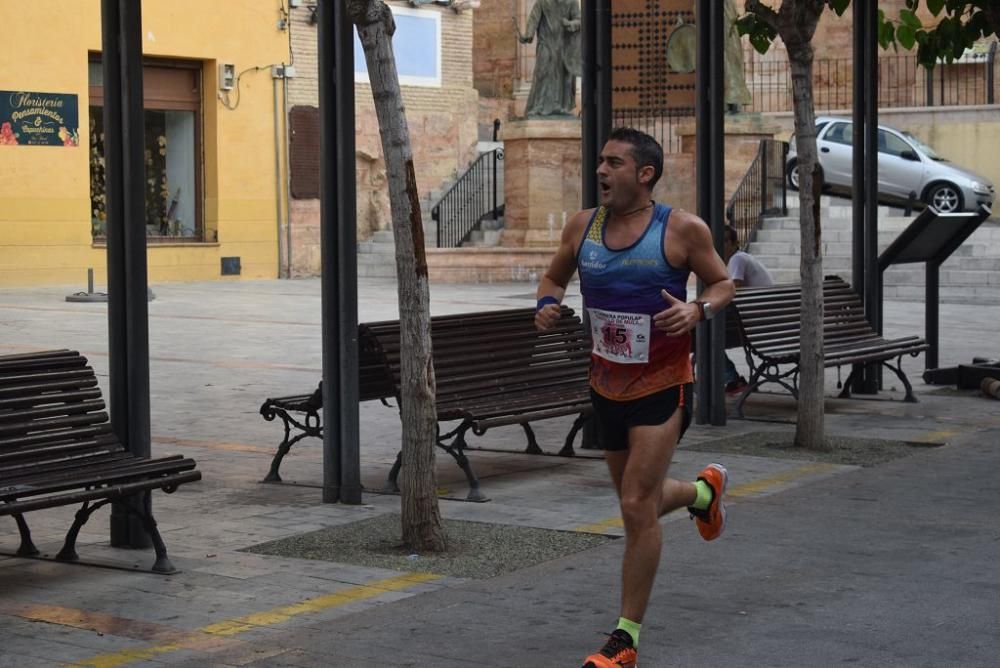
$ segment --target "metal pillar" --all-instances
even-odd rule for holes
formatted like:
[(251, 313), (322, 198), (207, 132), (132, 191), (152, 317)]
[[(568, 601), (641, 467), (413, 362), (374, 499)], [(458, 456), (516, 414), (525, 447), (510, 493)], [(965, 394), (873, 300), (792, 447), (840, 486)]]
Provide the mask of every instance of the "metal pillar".
[(863, 296), (864, 268), (864, 187), (865, 146), (863, 129), (865, 126), (865, 42), (864, 38), (865, 12), (864, 3), (855, 1), (852, 5), (853, 13), (853, 94), (852, 179), (852, 286)]
[[(598, 137), (597, 98), (601, 94), (596, 82), (598, 78), (596, 49), (583, 48), (581, 54), (582, 58), (581, 109), (581, 152), (582, 208), (594, 208), (598, 203), (596, 171), (599, 150)], [(581, 0), (581, 36), (582, 44), (597, 44), (597, 0)]]
[[(611, 131), (612, 120), (611, 76), (611, 9), (610, 0), (581, 0), (581, 27), (583, 44), (595, 44), (593, 49), (584, 48), (582, 52), (582, 71), (581, 109), (582, 135), (581, 150), (582, 208), (591, 208), (599, 205), (596, 172), (598, 156)], [(586, 420), (582, 428), (581, 435), (581, 447), (585, 449), (600, 449), (593, 420)], [(584, 302), (583, 320), (585, 327), (589, 329), (590, 323)]]
[[(857, 2), (853, 4), (854, 37), (853, 166), (852, 282), (864, 304), (866, 319), (877, 331), (881, 329), (881, 298), (879, 286), (878, 253), (878, 145), (877, 4)], [(857, 375), (852, 388), (853, 393), (874, 394), (878, 389), (878, 367), (869, 365)]]
[(925, 369), (936, 369), (939, 365), (939, 276), (940, 262), (936, 260), (926, 262), (925, 271), (926, 278), (925, 291), (925, 338), (929, 346), (925, 354)]
[(598, 206), (596, 169), (598, 156), (612, 129), (612, 107), (611, 6), (609, 0), (582, 0), (581, 9), (583, 44), (595, 44), (595, 49), (583, 49), (582, 56), (583, 63), (581, 100), (582, 134), (582, 204), (585, 209)]
[(356, 229), (353, 27), (345, 12), (344, 3), (333, 0), (323, 0), (319, 5), (319, 85), (321, 118), (320, 149), (322, 285), (323, 393), (323, 502), (361, 503), (359, 439), (358, 343)]
[[(717, 251), (722, 252), (724, 220), (723, 210), (724, 188), (724, 121), (723, 58), (721, 46), (724, 42), (724, 17), (722, 3), (705, 0), (697, 0), (696, 11), (698, 32), (696, 74), (696, 150), (697, 206), (698, 214), (710, 225)], [(698, 325), (696, 353), (698, 396), (695, 419), (700, 424), (724, 425), (726, 421), (725, 410), (724, 377), (725, 314), (720, 312), (712, 321)], [(705, 286), (699, 279), (697, 290), (702, 291)]]
[[(864, 37), (865, 85), (866, 89), (865, 104), (866, 119), (865, 132), (865, 213), (864, 226), (865, 230), (864, 253), (864, 302), (866, 319), (872, 327), (881, 333), (881, 305), (878, 292), (879, 271), (878, 266), (878, 57), (877, 31), (878, 27), (878, 3), (863, 3), (866, 13)], [(865, 368), (862, 392), (874, 394), (878, 391), (880, 364), (870, 364)]]
[[(112, 429), (127, 450), (138, 457), (148, 457), (151, 451), (146, 239), (145, 230), (141, 3), (129, 0), (101, 0), (104, 93), (105, 157), (106, 173), (109, 352), (109, 398)], [(112, 505), (110, 539), (112, 546), (143, 548), (151, 546), (150, 537), (135, 516), (128, 513), (125, 504), (148, 508), (148, 491)]]
[(612, 5), (611, 0), (596, 0), (597, 14), (597, 32), (596, 36), (597, 66), (597, 94), (596, 102), (598, 145), (603, 146), (611, 132), (613, 107), (612, 102)]

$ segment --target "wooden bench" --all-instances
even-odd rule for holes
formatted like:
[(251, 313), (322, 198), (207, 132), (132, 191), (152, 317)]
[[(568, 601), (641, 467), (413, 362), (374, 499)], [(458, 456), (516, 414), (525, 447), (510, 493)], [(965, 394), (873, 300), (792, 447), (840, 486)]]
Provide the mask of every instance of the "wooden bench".
[[(16, 555), (25, 557), (38, 556), (24, 515), (32, 511), (81, 503), (57, 559), (65, 561), (78, 561), (75, 545), (79, 531), (98, 507), (157, 488), (171, 494), (179, 485), (201, 479), (193, 460), (176, 455), (154, 459), (136, 457), (124, 449), (112, 431), (95, 374), (83, 356), (74, 351), (60, 350), (0, 357), (0, 516), (11, 515), (17, 523), (21, 540)], [(174, 572), (149, 505), (140, 509), (127, 502), (127, 511), (137, 517), (151, 537), (156, 555), (153, 571), (164, 573)]]
[[(281, 463), (294, 444), (307, 437), (322, 438), (323, 433), (321, 416), (322, 408), (322, 382), (310, 393), (265, 399), (260, 408), (261, 415), (269, 422), (277, 418), (282, 419), (284, 436), (272, 460), (268, 474), (264, 478), (263, 482), (278, 482), (282, 481), (279, 471)], [(359, 342), (359, 401), (381, 400), (385, 405), (389, 405), (387, 400), (396, 394), (383, 356), (370, 338), (362, 338)]]
[[(538, 420), (576, 414), (559, 455), (573, 456), (573, 440), (590, 412), (589, 379), (590, 341), (579, 318), (566, 306), (556, 327), (546, 333), (535, 330), (533, 308), (432, 317), (431, 330), (435, 374), (438, 429), (437, 445), (453, 457), (466, 475), (470, 488), (467, 498), (478, 502), (486, 499), (465, 453), (467, 432), (483, 435), (492, 427), (519, 424), (527, 436), (526, 453), (542, 453), (530, 424)], [(362, 381), (369, 372), (368, 392), (362, 391), (362, 399), (400, 399), (400, 330), (398, 320), (360, 324), (359, 339)], [(386, 483), (385, 491), (398, 492), (397, 479), (402, 457), (398, 456)], [(318, 420), (322, 397), (313, 393), (311, 421)], [(310, 422), (316, 433), (293, 436), (292, 443), (307, 435), (322, 435), (318, 422)], [(280, 409), (271, 398), (262, 405), (261, 412)], [(457, 426), (442, 435), (439, 423), (459, 422)], [(378, 359), (385, 375), (377, 379)]]
[[(797, 399), (797, 380), (799, 372), (800, 338), (801, 286), (790, 284), (761, 288), (742, 288), (737, 291), (731, 311), (736, 317), (750, 370), (748, 385), (738, 399), (735, 408), (736, 414), (741, 417), (743, 404), (748, 396), (766, 383), (776, 383), (789, 390)], [(901, 368), (902, 356), (915, 356), (929, 348), (924, 339), (916, 336), (887, 339), (877, 333), (866, 320), (861, 300), (851, 286), (838, 277), (827, 277), (823, 284), (824, 300), (823, 335), (824, 339), (824, 368), (873, 363), (883, 364), (897, 375), (905, 387), (905, 402), (916, 402), (911, 385)], [(852, 369), (839, 397), (848, 398), (856, 370)]]

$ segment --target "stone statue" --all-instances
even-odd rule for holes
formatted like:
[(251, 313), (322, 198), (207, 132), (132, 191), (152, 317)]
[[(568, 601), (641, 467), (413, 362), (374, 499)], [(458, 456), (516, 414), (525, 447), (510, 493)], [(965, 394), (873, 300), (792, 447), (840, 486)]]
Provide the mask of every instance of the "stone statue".
[(450, 8), (457, 13), (461, 13), (464, 9), (478, 9), (480, 5), (480, 0), (409, 0), (409, 4), (414, 7), (420, 7), (424, 5), (433, 4)]
[(742, 40), (736, 25), (739, 15), (734, 0), (724, 0), (724, 28), (726, 35), (724, 42), (725, 47), (724, 80), (724, 93), (727, 110), (734, 113), (739, 112), (742, 105), (752, 104), (752, 96), (746, 85), (745, 77)]
[[(738, 112), (741, 106), (751, 104), (753, 99), (745, 81), (742, 41), (736, 25), (739, 15), (734, 0), (724, 0), (724, 29), (725, 33), (724, 50), (724, 95), (727, 111), (734, 113)], [(667, 63), (672, 71), (680, 73), (694, 72), (696, 60), (696, 41), (697, 32), (693, 25), (679, 22), (672, 32), (667, 44)]]
[(526, 117), (542, 117), (571, 115), (575, 107), (576, 78), (582, 74), (580, 38), (581, 15), (578, 0), (537, 0), (528, 17), (526, 34), (517, 33), (521, 43), (531, 43), (537, 34), (536, 58), (531, 87), (525, 111)]

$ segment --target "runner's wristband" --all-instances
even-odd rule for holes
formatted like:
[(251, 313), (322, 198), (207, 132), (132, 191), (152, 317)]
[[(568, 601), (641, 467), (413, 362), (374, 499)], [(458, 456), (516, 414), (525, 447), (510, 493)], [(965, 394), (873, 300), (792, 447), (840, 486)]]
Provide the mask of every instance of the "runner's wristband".
[(550, 304), (554, 304), (559, 305), (559, 300), (553, 296), (547, 295), (537, 300), (536, 309), (536, 313), (542, 310), (546, 305)]

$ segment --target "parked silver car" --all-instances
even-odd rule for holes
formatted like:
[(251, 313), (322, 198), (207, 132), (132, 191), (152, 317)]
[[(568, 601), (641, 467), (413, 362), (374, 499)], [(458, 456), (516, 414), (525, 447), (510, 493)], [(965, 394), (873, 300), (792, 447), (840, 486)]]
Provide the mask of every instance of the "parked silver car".
[[(995, 195), (995, 186), (987, 178), (952, 164), (910, 133), (885, 126), (878, 125), (878, 189), (880, 200), (906, 201), (914, 194), (919, 201), (932, 205), (941, 213), (978, 209), (980, 203), (992, 207)], [(851, 119), (835, 117), (818, 117), (816, 121), (818, 158), (826, 186), (840, 190), (852, 188), (853, 149), (853, 123)], [(797, 154), (793, 135), (786, 163), (786, 173), (789, 184), (794, 190), (798, 188)]]

